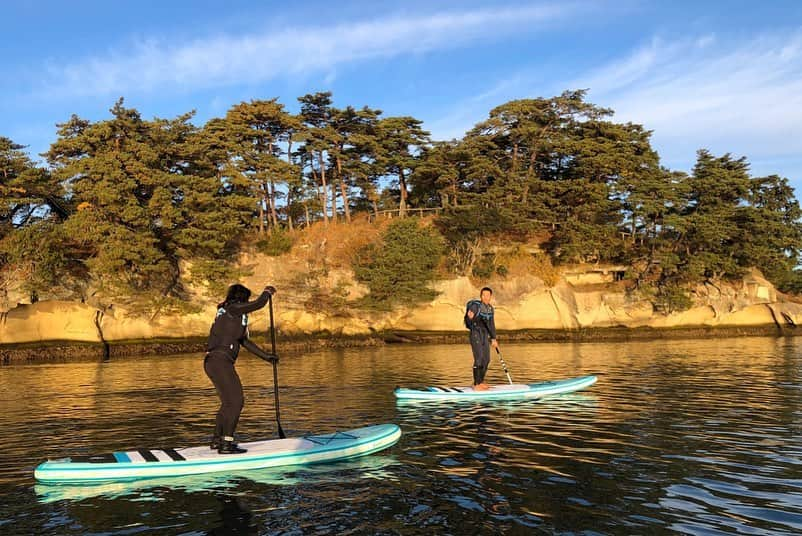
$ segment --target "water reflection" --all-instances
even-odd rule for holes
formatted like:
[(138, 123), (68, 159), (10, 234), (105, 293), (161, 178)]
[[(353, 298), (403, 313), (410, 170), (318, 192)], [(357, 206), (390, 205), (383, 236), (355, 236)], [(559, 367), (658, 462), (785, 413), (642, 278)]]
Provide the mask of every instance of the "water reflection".
[(148, 493), (155, 489), (163, 488), (190, 493), (209, 492), (218, 493), (236, 490), (242, 480), (273, 486), (293, 486), (301, 484), (341, 483), (364, 479), (384, 480), (394, 478), (388, 469), (399, 462), (395, 457), (384, 455), (374, 455), (368, 457), (325, 464), (219, 473), (212, 473), (175, 477), (167, 477), (87, 484), (50, 484), (36, 483), (34, 489), (39, 501), (43, 504), (67, 500), (78, 501), (93, 497), (108, 499), (129, 498), (158, 501), (160, 495)]
[(222, 506), (220, 513), (220, 520), (221, 524), (213, 528), (206, 533), (209, 536), (258, 535), (258, 528), (253, 522), (253, 515), (243, 499), (235, 495), (218, 494), (216, 497)]
[[(339, 465), (310, 467), (88, 487), (34, 485), (32, 468), (44, 458), (154, 446), (203, 444), (207, 439), (218, 400), (202, 371), (200, 355), (113, 359), (108, 363), (85, 362), (0, 367), (0, 426), (9, 437), (25, 437), (25, 441), (6, 443), (0, 462), (0, 532), (28, 534), (206, 534), (229, 530), (245, 534), (298, 533), (573, 533), (650, 534), (671, 532), (704, 533), (799, 534), (802, 525), (802, 339), (751, 338), (718, 340), (504, 345), (504, 358), (516, 383), (597, 374), (600, 380), (587, 391), (534, 401), (463, 402), (452, 404), (396, 403), (392, 391), (396, 385), (455, 385), (470, 382), (471, 355), (468, 346), (398, 346), (282, 356), (280, 375), (283, 428), (290, 435), (343, 429), (379, 422), (397, 422), (405, 434), (392, 451)], [(240, 426), (243, 441), (275, 437), (271, 369), (246, 355), (237, 365), (245, 387), (246, 406)], [(497, 362), (492, 362), (490, 381), (507, 382)]]

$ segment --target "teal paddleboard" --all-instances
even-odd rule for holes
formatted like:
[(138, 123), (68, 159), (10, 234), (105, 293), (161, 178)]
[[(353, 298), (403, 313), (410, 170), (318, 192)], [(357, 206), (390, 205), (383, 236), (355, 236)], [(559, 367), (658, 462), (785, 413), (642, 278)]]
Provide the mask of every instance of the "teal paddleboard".
[(382, 424), (362, 428), (317, 435), (307, 435), (302, 437), (239, 443), (248, 452), (241, 454), (219, 454), (207, 445), (187, 448), (143, 449), (92, 456), (72, 457), (46, 461), (36, 467), (34, 473), (36, 480), (46, 483), (71, 483), (111, 481), (200, 474), (218, 472), (231, 472), (283, 466), (330, 462), (368, 455), (390, 447), (398, 441), (401, 435), (401, 429), (395, 424)]
[(451, 400), (521, 399), (538, 398), (577, 391), (588, 387), (597, 381), (597, 376), (590, 375), (563, 380), (547, 381), (529, 384), (495, 385), (491, 386), (486, 390), (476, 390), (472, 387), (439, 387), (435, 386), (421, 389), (396, 388), (394, 392), (397, 399), (402, 400), (442, 401)]

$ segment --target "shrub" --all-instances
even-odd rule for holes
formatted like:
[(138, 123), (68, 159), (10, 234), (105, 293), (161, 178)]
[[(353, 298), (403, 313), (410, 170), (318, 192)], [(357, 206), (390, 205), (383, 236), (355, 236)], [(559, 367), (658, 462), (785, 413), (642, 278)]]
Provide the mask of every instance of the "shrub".
[(681, 312), (690, 309), (693, 303), (686, 290), (678, 285), (669, 283), (659, 287), (654, 302), (657, 309), (669, 314), (676, 312)]
[(358, 251), (353, 263), (354, 272), (358, 280), (366, 284), (370, 291), (365, 305), (377, 305), (387, 307), (400, 302), (414, 303), (431, 299), (437, 294), (427, 286), (435, 279), (436, 269), (444, 253), (444, 241), (440, 234), (431, 226), (421, 227), (417, 219), (407, 218), (392, 222), (383, 233), (379, 242), (365, 246)]
[(256, 244), (258, 251), (269, 256), (279, 256), (290, 251), (293, 245), (293, 240), (289, 233), (281, 229), (275, 229), (270, 231), (267, 236), (258, 240)]
[(484, 254), (476, 261), (471, 270), (471, 275), (478, 280), (484, 280), (490, 278), (496, 270), (494, 256), (491, 254)]

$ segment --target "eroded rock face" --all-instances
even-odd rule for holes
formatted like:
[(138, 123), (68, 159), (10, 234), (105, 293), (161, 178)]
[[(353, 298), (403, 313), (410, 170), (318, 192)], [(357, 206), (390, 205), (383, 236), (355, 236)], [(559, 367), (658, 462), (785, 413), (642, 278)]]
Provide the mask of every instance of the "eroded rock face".
[[(695, 306), (686, 311), (667, 315), (656, 313), (649, 301), (635, 298), (616, 285), (570, 283), (564, 279), (549, 288), (538, 278), (512, 279), (495, 283), (497, 327), (502, 330), (547, 329), (571, 329), (619, 326), (631, 327), (752, 326), (771, 324), (794, 325), (802, 322), (802, 305), (779, 299), (775, 288), (757, 272), (746, 276), (741, 284), (701, 285), (694, 290)], [(297, 335), (327, 333), (336, 336), (365, 336), (377, 331), (397, 330), (464, 332), (463, 317), (466, 301), (479, 295), (479, 289), (466, 277), (438, 282), (435, 287), (440, 294), (430, 302), (382, 313), (364, 311), (347, 304), (366, 293), (346, 271), (330, 272), (322, 283), (335, 285), (346, 302), (345, 307), (309, 309), (292, 294), (290, 281), (282, 281), (274, 259), (249, 259), (258, 265), (258, 277), (247, 278), (245, 282), (256, 291), (268, 283), (279, 283), (280, 291), (275, 304), (275, 324), (284, 333)], [(185, 338), (206, 336), (215, 312), (215, 304), (207, 298), (200, 312), (173, 316), (158, 315), (153, 318), (137, 316), (118, 308), (101, 310), (86, 304), (53, 300), (18, 306), (0, 314), (0, 344), (54, 341), (76, 341), (99, 342), (102, 336), (106, 341), (134, 340), (158, 338)], [(265, 332), (269, 325), (266, 309), (251, 315), (251, 331)]]
[(32, 304), (21, 304), (4, 313), (0, 313), (0, 343), (16, 343), (61, 340), (68, 341), (85, 341), (100, 342), (95, 320), (99, 311), (91, 306), (78, 303), (58, 301), (45, 301)]

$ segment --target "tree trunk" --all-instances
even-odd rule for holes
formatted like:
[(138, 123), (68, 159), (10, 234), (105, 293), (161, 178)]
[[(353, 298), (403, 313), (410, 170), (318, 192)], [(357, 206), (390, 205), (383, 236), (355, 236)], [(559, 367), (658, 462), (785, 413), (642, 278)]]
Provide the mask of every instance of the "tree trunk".
[[(290, 209), (291, 205), (291, 198), (290, 191), (291, 193), (289, 174), (287, 183), (288, 191), (286, 203), (287, 211), (287, 218), (290, 232), (294, 229), (293, 222)], [(287, 163), (288, 161), (289, 166), (292, 166), (292, 132), (290, 131), (288, 138)], [(291, 171), (291, 167), (288, 168), (288, 172)]]
[(399, 169), (399, 174), (400, 201), (399, 208), (399, 216), (404, 217), (406, 213), (407, 203), (407, 197), (406, 182), (404, 174), (403, 169)]
[(269, 204), (269, 199), (268, 199), (266, 186), (263, 183), (262, 187), (263, 191), (262, 199), (259, 205), (259, 234), (265, 234), (264, 220), (265, 222), (265, 204)]
[(330, 183), (331, 196), (332, 214), (332, 219), (336, 224), (337, 218), (337, 210), (336, 206), (337, 196), (337, 191), (336, 186), (334, 182)]
[(340, 157), (338, 156), (336, 160), (338, 174), (343, 202), (344, 211), (346, 222), (351, 222), (351, 217), (349, 204), (349, 200), (346, 186), (344, 178), (342, 175), (342, 169)]
[(346, 221), (350, 223), (351, 221), (351, 216), (349, 204), (349, 200), (346, 186), (344, 181), (341, 180), (340, 183), (341, 190), (341, 194), (343, 201), (344, 210)]
[(294, 229), (292, 214), (292, 212), (290, 209), (292, 199), (291, 194), (291, 190), (288, 189), (287, 197), (286, 201), (287, 213), (287, 222), (289, 231), (293, 231)]
[(276, 199), (275, 184), (272, 178), (269, 183), (270, 187), (271, 213), (272, 222), (274, 228), (278, 228), (278, 221), (276, 205)]
[(105, 338), (102, 329), (101, 325), (104, 315), (103, 311), (98, 310), (95, 315), (94, 322), (100, 340), (103, 346), (103, 361), (108, 361), (110, 358), (110, 346), (108, 342)]
[(631, 229), (632, 231), (632, 244), (634, 245), (636, 241), (636, 219), (634, 211), (633, 210), (632, 219), (632, 225)]
[(320, 194), (322, 206), (322, 210), (324, 218), (324, 221), (327, 225), (329, 220), (328, 216), (327, 187), (325, 168), (325, 164), (323, 158), (323, 151), (318, 152), (319, 159), (321, 182), (322, 187)]

